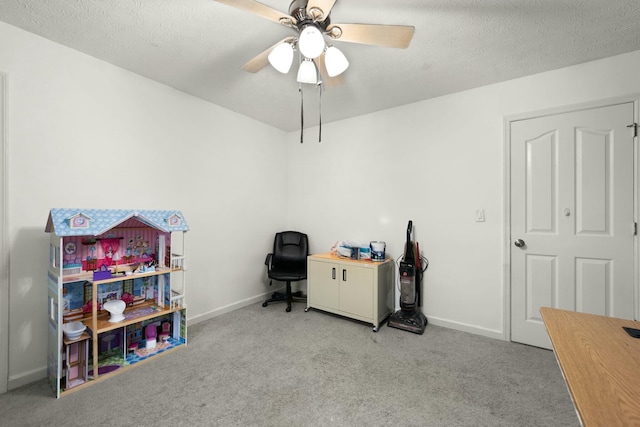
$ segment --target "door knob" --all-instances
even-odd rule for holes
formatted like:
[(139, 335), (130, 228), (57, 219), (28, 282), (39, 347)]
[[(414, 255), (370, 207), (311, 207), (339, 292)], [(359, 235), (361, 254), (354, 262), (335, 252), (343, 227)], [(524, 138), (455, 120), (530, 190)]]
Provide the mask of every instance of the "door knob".
[(520, 239), (516, 239), (514, 243), (516, 247), (522, 248), (525, 244), (524, 240)]

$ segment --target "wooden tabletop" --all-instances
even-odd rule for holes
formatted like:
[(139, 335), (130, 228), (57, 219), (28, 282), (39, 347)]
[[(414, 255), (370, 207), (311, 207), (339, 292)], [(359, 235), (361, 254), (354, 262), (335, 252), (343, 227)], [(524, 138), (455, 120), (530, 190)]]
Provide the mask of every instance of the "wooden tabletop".
[(310, 257), (318, 259), (323, 259), (335, 261), (346, 262), (350, 262), (362, 264), (370, 264), (377, 265), (393, 261), (389, 258), (387, 258), (383, 261), (373, 261), (369, 259), (367, 260), (362, 259), (358, 259), (358, 260), (340, 256), (339, 257), (336, 253), (330, 252), (326, 253), (322, 253), (309, 255)]
[(560, 367), (583, 426), (640, 426), (640, 339), (629, 336), (622, 326), (640, 329), (640, 322), (544, 307), (540, 311)]

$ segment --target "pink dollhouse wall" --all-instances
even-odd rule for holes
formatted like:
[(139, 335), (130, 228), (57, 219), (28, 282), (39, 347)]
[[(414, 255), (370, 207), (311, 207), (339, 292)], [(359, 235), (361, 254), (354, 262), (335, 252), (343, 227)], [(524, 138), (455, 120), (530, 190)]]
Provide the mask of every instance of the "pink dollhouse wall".
[(147, 227), (146, 228), (124, 229), (111, 229), (107, 235), (99, 236), (91, 241), (85, 236), (70, 236), (64, 238), (64, 244), (71, 242), (76, 245), (76, 252), (72, 254), (64, 253), (64, 262), (65, 266), (81, 263), (83, 270), (87, 271), (87, 259), (96, 259), (95, 269), (99, 269), (102, 265), (111, 266), (116, 264), (116, 259), (119, 265), (147, 262), (154, 258), (157, 250), (157, 239), (160, 234), (165, 235), (166, 246), (170, 246), (170, 233), (161, 233), (154, 229)]

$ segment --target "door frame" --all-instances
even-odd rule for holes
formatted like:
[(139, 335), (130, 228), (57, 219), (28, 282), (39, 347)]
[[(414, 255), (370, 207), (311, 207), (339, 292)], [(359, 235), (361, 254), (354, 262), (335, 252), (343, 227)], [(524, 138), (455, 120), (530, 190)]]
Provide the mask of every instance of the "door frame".
[(7, 202), (8, 194), (7, 188), (8, 172), (8, 163), (6, 139), (6, 74), (0, 71), (0, 188), (0, 394), (5, 393), (8, 389), (9, 363), (9, 254), (8, 238), (7, 236), (8, 230), (8, 206)]
[[(634, 119), (635, 123), (640, 123), (640, 93), (630, 95), (610, 98), (528, 112), (505, 116), (503, 120), (503, 166), (503, 187), (504, 191), (503, 198), (503, 303), (503, 339), (511, 342), (511, 257), (512, 245), (510, 240), (511, 232), (511, 155), (510, 151), (511, 137), (511, 122), (527, 119), (531, 119), (554, 115), (610, 106), (618, 104), (632, 102), (634, 106)], [(634, 307), (634, 319), (638, 321), (640, 313), (639, 258), (640, 248), (637, 233), (634, 237), (633, 252), (634, 263), (633, 272)], [(633, 211), (634, 220), (637, 224), (639, 215), (640, 185), (638, 137), (634, 143), (634, 165), (633, 178), (634, 192)]]

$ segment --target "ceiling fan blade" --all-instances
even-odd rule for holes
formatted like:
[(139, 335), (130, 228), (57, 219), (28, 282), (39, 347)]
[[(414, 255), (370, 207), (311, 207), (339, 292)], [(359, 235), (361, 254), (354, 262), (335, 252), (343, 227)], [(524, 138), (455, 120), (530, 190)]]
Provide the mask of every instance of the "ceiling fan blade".
[(330, 37), (338, 41), (348, 42), (373, 45), (396, 48), (408, 48), (415, 30), (414, 26), (390, 25), (362, 24), (332, 24), (327, 27), (327, 32)]
[(343, 74), (334, 77), (330, 77), (326, 69), (325, 55), (323, 54), (314, 59), (314, 60), (322, 79), (323, 83), (325, 87), (330, 88), (335, 87), (341, 85), (344, 81)]
[[(325, 18), (329, 16), (333, 7), (337, 0), (309, 0), (307, 4), (306, 9), (307, 13), (312, 16), (319, 21), (324, 21)], [(313, 9), (317, 9), (321, 12), (321, 16), (314, 16)]]
[(294, 26), (297, 22), (295, 18), (277, 10), (258, 2), (254, 0), (214, 0), (216, 1), (236, 8), (245, 11), (252, 13), (277, 23), (283, 23), (281, 19), (289, 20)]
[(256, 73), (262, 69), (269, 64), (268, 57), (272, 50), (280, 44), (284, 42), (293, 42), (294, 38), (292, 37), (287, 37), (279, 41), (269, 48), (259, 54), (250, 60), (241, 67), (245, 71), (247, 71), (252, 73)]

